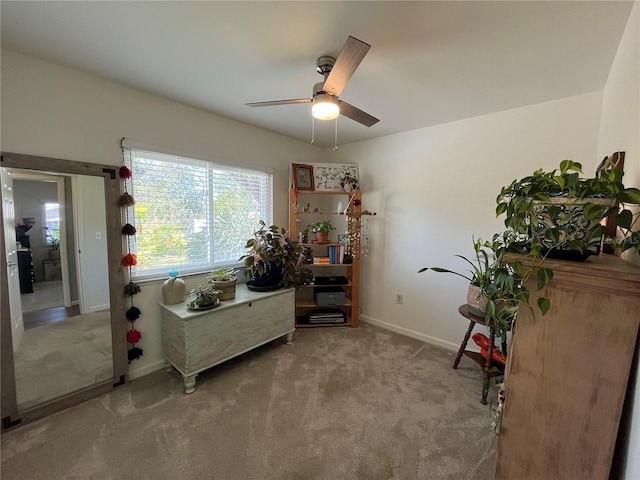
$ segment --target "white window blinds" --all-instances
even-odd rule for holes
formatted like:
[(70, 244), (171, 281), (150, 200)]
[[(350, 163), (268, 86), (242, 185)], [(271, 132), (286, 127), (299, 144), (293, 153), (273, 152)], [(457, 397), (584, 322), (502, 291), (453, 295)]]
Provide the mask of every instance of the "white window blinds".
[(131, 148), (124, 151), (129, 158), (132, 172), (132, 194), (136, 202), (129, 213), (137, 232), (131, 239), (131, 251), (137, 255), (138, 265), (132, 269), (132, 275), (137, 279), (160, 278), (168, 276), (168, 271), (175, 266), (181, 274), (208, 271), (220, 265), (237, 264), (239, 257), (245, 253), (244, 245), (258, 227), (260, 218), (271, 225), (273, 214), (272, 174), (264, 171), (232, 167), (211, 162)]

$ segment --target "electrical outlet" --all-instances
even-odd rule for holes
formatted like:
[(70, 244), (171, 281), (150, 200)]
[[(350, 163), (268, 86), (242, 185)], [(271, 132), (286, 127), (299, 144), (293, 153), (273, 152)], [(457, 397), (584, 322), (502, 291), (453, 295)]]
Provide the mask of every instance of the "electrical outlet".
[(403, 304), (403, 295), (401, 294), (396, 294), (396, 303), (399, 304)]

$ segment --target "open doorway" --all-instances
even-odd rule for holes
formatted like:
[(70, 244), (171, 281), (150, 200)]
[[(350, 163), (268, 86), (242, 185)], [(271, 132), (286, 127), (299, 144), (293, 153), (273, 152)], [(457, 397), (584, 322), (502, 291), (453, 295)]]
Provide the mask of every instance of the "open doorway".
[(65, 320), (80, 313), (81, 304), (76, 271), (76, 251), (74, 231), (73, 198), (70, 177), (28, 173), (14, 171), (14, 198), (17, 242), (21, 245), (19, 249), (21, 297), (24, 325), (25, 330)]

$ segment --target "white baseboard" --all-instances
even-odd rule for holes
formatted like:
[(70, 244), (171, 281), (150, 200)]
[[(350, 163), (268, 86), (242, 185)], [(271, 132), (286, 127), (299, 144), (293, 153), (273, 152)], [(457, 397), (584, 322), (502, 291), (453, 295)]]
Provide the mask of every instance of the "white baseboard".
[(91, 313), (110, 309), (110, 305), (109, 304), (105, 304), (105, 305), (92, 306), (87, 309), (86, 313)]
[(147, 375), (155, 372), (159, 370), (164, 369), (165, 365), (164, 360), (159, 361), (153, 363), (149, 365), (146, 365), (140, 368), (131, 368), (135, 364), (135, 359), (132, 364), (130, 364), (130, 369), (128, 374), (129, 380), (133, 380)]
[(460, 347), (460, 344), (456, 344), (433, 337), (408, 329), (382, 321), (366, 315), (360, 315), (359, 319), (364, 322), (369, 323), (394, 332), (428, 343), (442, 347), (448, 350), (455, 351), (457, 352)]

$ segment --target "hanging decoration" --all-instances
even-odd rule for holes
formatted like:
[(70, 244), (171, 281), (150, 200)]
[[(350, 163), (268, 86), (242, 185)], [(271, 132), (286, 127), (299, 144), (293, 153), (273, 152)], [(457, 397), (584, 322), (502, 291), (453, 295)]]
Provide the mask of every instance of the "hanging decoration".
[(132, 176), (132, 170), (126, 165), (125, 154), (123, 143), (125, 139), (123, 137), (121, 141), (122, 165), (119, 170), (119, 176), (123, 182), (123, 192), (118, 201), (119, 206), (124, 209), (126, 222), (122, 229), (122, 234), (126, 236), (127, 254), (121, 259), (121, 264), (128, 269), (129, 282), (124, 288), (124, 295), (129, 297), (131, 306), (125, 314), (127, 319), (131, 324), (131, 327), (127, 334), (127, 341), (130, 346), (128, 350), (128, 359), (129, 363), (133, 360), (140, 358), (143, 354), (143, 350), (136, 345), (141, 340), (142, 335), (135, 327), (135, 322), (141, 315), (141, 310), (134, 305), (133, 296), (139, 293), (141, 290), (139, 286), (131, 280), (131, 267), (137, 265), (137, 256), (131, 252), (131, 237), (137, 233), (136, 229), (129, 221), (129, 207), (135, 206), (135, 201), (132, 195), (128, 194), (128, 181)]

